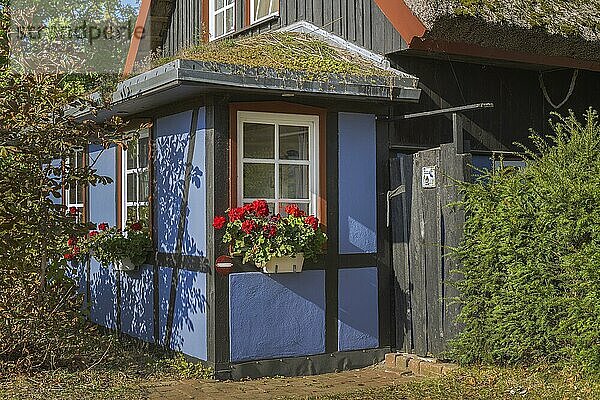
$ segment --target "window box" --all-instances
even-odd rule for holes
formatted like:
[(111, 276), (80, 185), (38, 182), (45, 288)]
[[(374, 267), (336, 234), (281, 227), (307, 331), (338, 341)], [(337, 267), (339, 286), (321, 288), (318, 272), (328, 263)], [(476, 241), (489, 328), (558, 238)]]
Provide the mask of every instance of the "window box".
[(263, 273), (297, 273), (302, 272), (304, 261), (304, 253), (298, 253), (294, 256), (290, 256), (276, 257), (272, 259), (265, 263), (261, 263), (257, 264), (257, 267), (262, 269)]

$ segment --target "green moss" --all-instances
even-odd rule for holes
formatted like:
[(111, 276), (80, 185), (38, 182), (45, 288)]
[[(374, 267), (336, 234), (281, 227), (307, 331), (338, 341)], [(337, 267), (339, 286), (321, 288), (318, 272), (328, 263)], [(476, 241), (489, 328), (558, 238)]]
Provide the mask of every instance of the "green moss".
[(321, 76), (327, 74), (332, 74), (363, 76), (390, 76), (390, 72), (375, 66), (367, 60), (343, 50), (332, 46), (310, 35), (301, 33), (291, 33), (271, 32), (263, 34), (231, 40), (221, 40), (197, 45), (181, 51), (172, 57), (163, 57), (152, 60), (141, 72), (148, 70), (176, 59), (182, 59), (221, 63), (251, 67), (269, 67), (277, 70), (306, 72), (310, 76)]

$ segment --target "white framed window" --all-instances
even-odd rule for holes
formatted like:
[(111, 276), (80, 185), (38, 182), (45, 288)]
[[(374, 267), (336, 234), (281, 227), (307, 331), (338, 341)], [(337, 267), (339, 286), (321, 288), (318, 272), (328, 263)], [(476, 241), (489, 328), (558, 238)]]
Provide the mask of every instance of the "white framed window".
[(209, 12), (210, 18), (209, 22), (210, 28), (210, 40), (213, 40), (229, 34), (235, 30), (235, 0), (210, 0)]
[(250, 12), (251, 24), (258, 22), (271, 16), (279, 14), (279, 0), (250, 0)]
[(123, 150), (122, 163), (122, 226), (125, 227), (132, 222), (141, 221), (149, 222), (149, 195), (150, 191), (149, 172), (149, 130), (145, 129), (140, 131), (138, 138), (128, 142), (127, 150)]
[[(76, 181), (65, 187), (65, 195), (67, 210), (74, 206), (77, 210), (77, 221), (82, 222), (84, 203), (84, 195), (85, 185)], [(68, 168), (73, 171), (82, 168), (84, 165), (84, 160), (85, 152), (81, 149), (76, 149), (66, 161)]]
[(317, 215), (319, 179), (318, 163), (319, 159), (319, 116), (239, 111), (237, 117), (238, 146), (237, 151), (238, 205), (246, 204), (260, 198), (268, 201), (271, 212), (285, 214), (285, 206), (292, 203), (296, 204), (307, 213)]

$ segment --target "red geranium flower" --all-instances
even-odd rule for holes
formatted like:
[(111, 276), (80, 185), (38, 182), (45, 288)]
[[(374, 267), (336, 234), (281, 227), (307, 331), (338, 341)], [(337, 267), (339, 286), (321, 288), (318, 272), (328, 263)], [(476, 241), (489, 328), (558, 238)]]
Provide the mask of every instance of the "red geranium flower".
[(74, 255), (70, 253), (66, 253), (65, 255), (64, 253), (64, 258), (65, 260), (70, 261), (74, 259)]
[(243, 222), (241, 228), (246, 234), (250, 234), (255, 228), (256, 227), (256, 223), (252, 220), (247, 220)]
[(289, 215), (296, 217), (301, 217), (305, 215), (304, 211), (303, 211), (295, 204), (290, 204), (285, 207), (285, 212)]
[(270, 212), (269, 209), (267, 202), (264, 200), (255, 200), (252, 204), (252, 206), (256, 215), (260, 217), (264, 217), (268, 216)]
[(226, 222), (226, 218), (223, 216), (216, 216), (213, 221), (213, 227), (217, 229), (221, 229), (225, 226)]
[(77, 244), (77, 238), (75, 237), (70, 237), (67, 242), (68, 246), (75, 246), (73, 245)]
[(263, 232), (266, 237), (270, 238), (274, 237), (277, 233), (277, 226), (273, 224), (269, 224), (271, 225), (268, 225), (263, 228)]
[(275, 222), (279, 222), (281, 220), (281, 216), (280, 214), (276, 214), (271, 217), (271, 221)]
[(80, 252), (80, 248), (78, 246), (74, 246), (72, 249), (72, 254), (74, 255), (78, 255)]
[(95, 231), (90, 231), (89, 233), (89, 237), (91, 238), (97, 235), (98, 235), (98, 231), (93, 230)]
[(78, 209), (75, 207), (73, 206), (69, 208), (69, 213), (72, 215), (76, 215), (78, 213)]
[(305, 223), (310, 226), (316, 231), (317, 230), (319, 226), (319, 219), (313, 216), (309, 216), (304, 219), (304, 221)]
[(254, 213), (255, 210), (252, 204), (245, 204), (242, 208), (245, 214), (250, 214)]
[(104, 231), (108, 229), (109, 228), (109, 224), (105, 222), (98, 224), (98, 229), (102, 231)]
[(131, 224), (130, 229), (133, 231), (141, 231), (142, 229), (142, 224), (140, 222), (136, 222)]
[(244, 219), (245, 211), (244, 209), (240, 207), (241, 208), (233, 208), (229, 210), (229, 218), (231, 222), (235, 221)]

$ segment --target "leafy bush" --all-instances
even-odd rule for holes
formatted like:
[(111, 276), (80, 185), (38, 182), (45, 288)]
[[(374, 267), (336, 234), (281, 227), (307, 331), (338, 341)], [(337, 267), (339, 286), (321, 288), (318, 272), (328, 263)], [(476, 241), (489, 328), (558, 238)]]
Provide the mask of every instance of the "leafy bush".
[(475, 183), (464, 185), (464, 205), (467, 216), (464, 241), (455, 252), (462, 264), (460, 271), (464, 279), (458, 283), (463, 308), (460, 316), (465, 328), (454, 341), (452, 354), (459, 362), (514, 363), (534, 363), (542, 361), (572, 361), (580, 363), (589, 370), (600, 370), (600, 130), (597, 113), (590, 110), (582, 124), (571, 114), (552, 123), (553, 133), (545, 137), (533, 135), (534, 148), (526, 152), (526, 167), (522, 169), (507, 168), (487, 173)]

